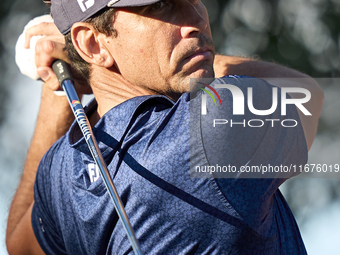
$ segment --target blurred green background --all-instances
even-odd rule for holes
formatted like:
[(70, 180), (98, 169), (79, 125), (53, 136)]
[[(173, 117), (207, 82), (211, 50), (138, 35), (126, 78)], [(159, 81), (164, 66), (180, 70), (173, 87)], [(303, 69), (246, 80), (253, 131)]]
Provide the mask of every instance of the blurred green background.
[[(340, 0), (232, 0), (228, 1), (218, 0), (204, 0), (209, 12), (216, 50), (220, 53), (230, 55), (252, 57), (281, 64), (303, 72), (315, 78), (334, 78), (335, 82), (340, 75)], [(7, 254), (4, 243), (6, 222), (9, 205), (19, 181), (26, 153), (33, 131), (39, 104), (41, 82), (34, 81), (20, 74), (15, 64), (15, 43), (27, 22), (37, 16), (48, 13), (48, 10), (40, 0), (1, 0), (0, 5), (0, 152), (0, 254)], [(298, 178), (287, 181), (281, 188), (296, 217), (309, 254), (340, 254), (339, 230), (340, 226), (340, 179), (324, 179), (318, 178), (310, 179)], [(340, 121), (339, 86), (335, 85), (325, 88), (325, 102), (323, 112), (321, 116), (318, 134), (309, 155), (309, 161), (315, 163), (340, 163)]]

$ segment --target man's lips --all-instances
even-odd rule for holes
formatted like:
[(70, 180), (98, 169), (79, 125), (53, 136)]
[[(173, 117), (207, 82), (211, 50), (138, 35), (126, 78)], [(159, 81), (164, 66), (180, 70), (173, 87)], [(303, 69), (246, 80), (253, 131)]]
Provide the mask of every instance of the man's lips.
[(213, 57), (213, 53), (211, 49), (207, 48), (201, 48), (203, 49), (199, 49), (193, 52), (188, 53), (184, 58), (183, 61), (186, 63), (190, 61), (201, 61), (209, 59)]

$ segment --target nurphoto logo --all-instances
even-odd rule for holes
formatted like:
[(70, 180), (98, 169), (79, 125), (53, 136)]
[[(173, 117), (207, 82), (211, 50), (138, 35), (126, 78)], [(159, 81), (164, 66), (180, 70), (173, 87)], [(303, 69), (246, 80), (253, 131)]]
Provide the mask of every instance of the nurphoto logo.
[[(279, 90), (281, 90), (281, 115), (286, 117), (287, 111), (287, 105), (295, 105), (304, 115), (308, 116), (312, 115), (303, 104), (309, 102), (311, 98), (311, 93), (307, 89), (295, 87), (286, 87), (282, 88), (274, 87), (272, 89), (271, 98), (272, 106), (268, 109), (256, 109), (254, 106), (253, 87), (247, 87), (247, 95), (245, 96), (242, 90), (237, 86), (230, 84), (216, 84), (214, 88), (206, 84), (201, 83), (207, 88), (200, 88), (200, 90), (204, 91), (201, 96), (201, 115), (207, 115), (207, 94), (211, 97), (216, 107), (218, 105), (213, 95), (209, 90), (210, 90), (216, 95), (222, 107), (222, 100), (216, 89), (227, 89), (231, 92), (233, 104), (233, 115), (245, 115), (245, 106), (247, 106), (249, 111), (253, 114), (259, 116), (268, 116), (274, 113), (278, 107)], [(241, 122), (233, 122), (233, 120), (221, 119), (214, 119), (213, 126), (230, 124), (231, 127), (239, 125), (246, 127), (248, 123), (248, 127), (260, 127), (264, 126), (265, 121), (270, 122), (272, 127), (274, 127), (276, 122), (280, 121), (282, 126), (285, 127), (295, 127), (298, 125), (298, 121), (294, 119), (286, 119), (282, 120), (276, 119), (256, 119), (244, 120)], [(286, 95), (292, 93), (301, 94), (301, 98), (291, 98)]]

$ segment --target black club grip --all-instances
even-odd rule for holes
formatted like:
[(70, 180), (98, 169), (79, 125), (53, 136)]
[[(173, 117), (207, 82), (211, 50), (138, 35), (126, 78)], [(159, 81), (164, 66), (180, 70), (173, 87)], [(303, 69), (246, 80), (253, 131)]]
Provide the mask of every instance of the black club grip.
[(57, 60), (52, 64), (52, 68), (58, 79), (60, 85), (62, 84), (64, 80), (69, 80), (73, 81), (73, 79), (67, 63), (61, 60)]

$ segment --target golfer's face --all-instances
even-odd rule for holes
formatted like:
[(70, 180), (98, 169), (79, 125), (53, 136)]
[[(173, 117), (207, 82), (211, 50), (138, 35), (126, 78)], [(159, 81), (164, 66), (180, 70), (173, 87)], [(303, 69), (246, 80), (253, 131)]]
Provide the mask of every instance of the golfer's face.
[(115, 59), (115, 63), (122, 75), (129, 81), (134, 84), (145, 87), (155, 91), (169, 95), (172, 93), (180, 93), (189, 91), (189, 78), (205, 77), (209, 78), (214, 76), (213, 69), (214, 50), (208, 18), (207, 10), (201, 1), (193, 0), (165, 0), (149, 6), (144, 7), (122, 8), (117, 9), (117, 15), (114, 24), (114, 26), (118, 33), (117, 37), (110, 40), (110, 50)]

